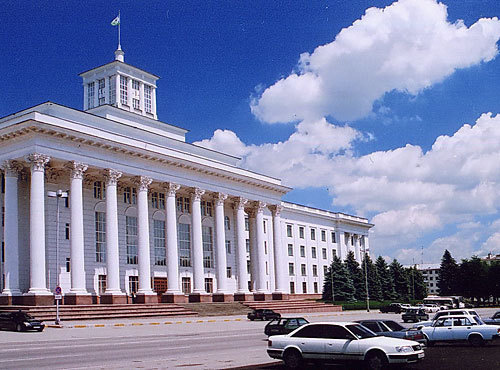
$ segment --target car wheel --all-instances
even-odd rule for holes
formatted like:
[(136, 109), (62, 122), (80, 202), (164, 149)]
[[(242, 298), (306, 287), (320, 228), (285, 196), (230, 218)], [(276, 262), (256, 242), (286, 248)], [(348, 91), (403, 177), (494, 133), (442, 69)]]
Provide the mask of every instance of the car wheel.
[(378, 370), (385, 369), (388, 363), (387, 358), (383, 353), (376, 351), (378, 352), (374, 352), (368, 353), (368, 354), (365, 359), (365, 361), (367, 369), (372, 370)]
[(23, 328), (21, 324), (17, 324), (16, 327), (16, 331), (18, 332), (22, 332), (23, 330)]
[(472, 346), (476, 347), (480, 347), (484, 345), (485, 343), (482, 337), (478, 335), (473, 335), (469, 337), (469, 342)]
[(254, 318), (250, 318), (250, 321), (254, 321)]
[(42, 332), (43, 330), (43, 328), (41, 328), (37, 329), (38, 332)]
[(302, 362), (303, 362), (301, 354), (296, 350), (292, 349), (293, 350), (288, 350), (284, 353), (283, 360), (285, 364), (286, 367), (290, 369), (298, 369), (302, 367)]
[(262, 319), (263, 321), (267, 321), (267, 317), (265, 316), (263, 316)]

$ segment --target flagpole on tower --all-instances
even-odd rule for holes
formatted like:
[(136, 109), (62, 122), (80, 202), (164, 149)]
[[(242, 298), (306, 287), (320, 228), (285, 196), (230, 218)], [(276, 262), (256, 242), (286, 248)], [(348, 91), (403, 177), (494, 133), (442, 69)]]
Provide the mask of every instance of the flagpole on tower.
[(115, 60), (119, 61), (124, 62), (124, 53), (121, 48), (121, 23), (120, 16), (121, 18), (120, 11), (117, 17), (112, 20), (111, 25), (114, 26), (118, 26), (118, 47), (116, 51), (115, 52)]
[(118, 49), (121, 49), (121, 27), (120, 29), (121, 25), (120, 12), (119, 10), (118, 21)]

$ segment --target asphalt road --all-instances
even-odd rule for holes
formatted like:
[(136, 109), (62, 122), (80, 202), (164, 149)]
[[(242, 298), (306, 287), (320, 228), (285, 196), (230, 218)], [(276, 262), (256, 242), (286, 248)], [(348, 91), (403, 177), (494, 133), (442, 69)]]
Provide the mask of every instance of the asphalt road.
[[(160, 369), (175, 368), (208, 369), (236, 368), (245, 366), (249, 368), (276, 369), (282, 368), (281, 362), (270, 359), (266, 352), (266, 336), (262, 333), (266, 322), (256, 321), (252, 322), (241, 316), (226, 317), (161, 319), (144, 319), (65, 323), (65, 328), (48, 328), (42, 333), (33, 332), (23, 333), (0, 331), (0, 369), (80, 369), (87, 368), (112, 369), (155, 368)], [(500, 368), (500, 342), (495, 345), (477, 349), (467, 346), (437, 346), (426, 350), (426, 360), (420, 364), (408, 366), (409, 369), (493, 369)], [(302, 314), (310, 321), (351, 321), (366, 318), (383, 318), (400, 320), (400, 315), (388, 314), (381, 314), (377, 312), (348, 311), (342, 313)], [(483, 317), (490, 316), (494, 309), (479, 311)]]

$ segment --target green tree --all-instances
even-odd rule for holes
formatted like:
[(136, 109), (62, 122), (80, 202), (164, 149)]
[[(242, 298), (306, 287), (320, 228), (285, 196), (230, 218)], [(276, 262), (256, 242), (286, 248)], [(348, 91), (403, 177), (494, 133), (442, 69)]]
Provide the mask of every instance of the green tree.
[(414, 266), (405, 269), (406, 273), (406, 277), (409, 282), (410, 286), (410, 297), (413, 299), (421, 300), (427, 296), (427, 287), (422, 273)]
[(495, 304), (498, 304), (500, 296), (500, 262), (496, 261), (495, 261), (489, 266), (488, 273), (488, 284), (490, 288), (490, 295), (494, 298)]
[(383, 257), (379, 256), (375, 263), (375, 267), (377, 271), (379, 277), (382, 294), (382, 298), (385, 300), (395, 300), (397, 297), (394, 287), (394, 284), (388, 265)]
[[(489, 298), (490, 294), (490, 285), (488, 279), (488, 265), (477, 256), (474, 256), (470, 259), (463, 259), (458, 269), (458, 277), (456, 280), (458, 287), (457, 293), (459, 293), (465, 297), (475, 299), (479, 302), (483, 299)], [(500, 279), (497, 276), (496, 280)]]
[[(368, 293), (371, 300), (375, 300), (380, 301), (383, 299), (380, 281), (377, 270), (371, 259), (369, 255), (366, 254), (363, 260), (361, 265), (361, 269), (364, 281), (365, 277), (365, 262), (366, 264), (366, 271), (368, 279), (367, 278), (368, 284)], [(363, 292), (363, 296), (366, 300), (366, 287)]]
[(440, 295), (444, 296), (455, 295), (458, 291), (458, 277), (459, 269), (457, 263), (448, 250), (445, 250), (441, 262), (440, 269), (438, 273), (438, 280), (437, 285), (440, 291)]
[(409, 295), (410, 289), (409, 282), (407, 278), (404, 267), (395, 259), (394, 259), (389, 266), (389, 270), (391, 274), (392, 278), (394, 282), (394, 287), (397, 295), (397, 299), (405, 301), (409, 301)]
[(354, 287), (348, 271), (346, 267), (336, 255), (328, 269), (323, 286), (323, 300), (332, 300), (332, 280), (333, 282), (333, 300), (338, 301), (354, 301)]
[(351, 250), (347, 255), (345, 262), (346, 267), (348, 271), (354, 287), (355, 291), (355, 299), (358, 300), (364, 299), (365, 295), (365, 287), (364, 276), (361, 271), (359, 263), (356, 261), (354, 253)]

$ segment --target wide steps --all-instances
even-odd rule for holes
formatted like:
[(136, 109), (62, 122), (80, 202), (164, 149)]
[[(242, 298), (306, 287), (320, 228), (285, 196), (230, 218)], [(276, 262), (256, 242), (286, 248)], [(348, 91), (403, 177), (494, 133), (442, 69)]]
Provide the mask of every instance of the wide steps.
[(340, 306), (331, 305), (320, 302), (303, 300), (293, 299), (295, 300), (273, 301), (262, 301), (244, 302), (245, 305), (252, 309), (271, 309), (279, 313), (315, 312), (337, 312), (342, 311), (342, 307)]

